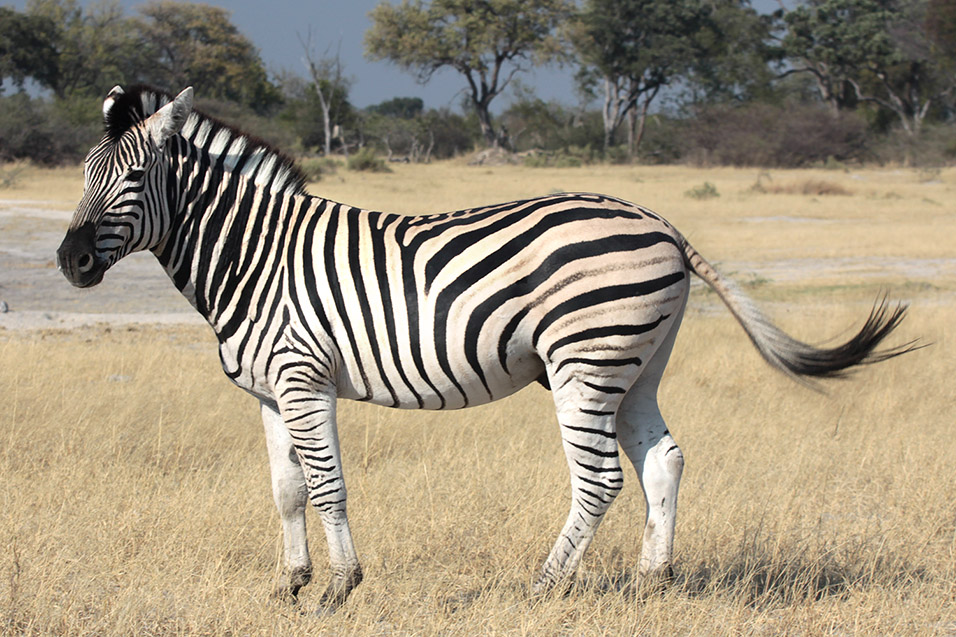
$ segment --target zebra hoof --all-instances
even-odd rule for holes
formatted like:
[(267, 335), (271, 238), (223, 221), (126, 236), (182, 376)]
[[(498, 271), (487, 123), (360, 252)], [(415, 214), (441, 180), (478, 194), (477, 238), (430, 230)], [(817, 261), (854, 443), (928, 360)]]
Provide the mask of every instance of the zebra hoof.
[(319, 616), (326, 616), (335, 612), (338, 608), (342, 606), (351, 592), (361, 583), (363, 576), (360, 566), (342, 575), (335, 575), (320, 598), (319, 605), (315, 612)]
[(293, 604), (298, 603), (298, 593), (301, 588), (309, 583), (311, 579), (312, 572), (310, 567), (298, 567), (284, 574), (283, 581), (278, 584), (273, 592), (273, 597), (280, 600)]
[(554, 596), (561, 597), (567, 595), (571, 590), (574, 579), (569, 577), (554, 579), (543, 574), (536, 579), (531, 588), (531, 596), (534, 598), (540, 598), (548, 596)]
[(641, 574), (636, 585), (636, 593), (640, 596), (646, 597), (652, 595), (662, 594), (673, 586), (676, 580), (675, 572), (671, 564), (668, 563), (659, 568), (647, 573)]

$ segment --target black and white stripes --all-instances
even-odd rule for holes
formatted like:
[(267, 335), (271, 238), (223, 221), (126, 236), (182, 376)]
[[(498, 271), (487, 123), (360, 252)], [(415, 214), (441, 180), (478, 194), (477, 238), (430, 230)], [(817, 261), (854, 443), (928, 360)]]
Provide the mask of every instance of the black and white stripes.
[(837, 348), (822, 350), (797, 342), (772, 325), (742, 294), (721, 278), (663, 218), (640, 206), (598, 194), (562, 194), (455, 212), (415, 217), (362, 210), (305, 194), (303, 176), (288, 159), (265, 144), (193, 110), (191, 89), (174, 98), (149, 88), (115, 89), (104, 102), (105, 136), (86, 158), (84, 195), (57, 258), (64, 273), (76, 286), (96, 285), (113, 263), (134, 250), (152, 250), (175, 284), (215, 330), (226, 375), (261, 401), (276, 495), (286, 539), (284, 590), (293, 595), (312, 575), (304, 532), (305, 493), (321, 516), (328, 538), (333, 576), (321, 603), (329, 608), (341, 604), (362, 576), (346, 518), (346, 492), (335, 425), (336, 398), (348, 398), (399, 408), (458, 409), (499, 399), (538, 379), (552, 390), (571, 477), (571, 511), (535, 585), (543, 591), (570, 577), (622, 483), (619, 447), (636, 467), (649, 506), (640, 566), (643, 575), (666, 574), (670, 570), (677, 490), (684, 459), (657, 410), (656, 392), (687, 301), (690, 271), (699, 274), (727, 304), (766, 359), (789, 374), (824, 376), (899, 353), (874, 350), (901, 320), (903, 311), (878, 308), (858, 335)]

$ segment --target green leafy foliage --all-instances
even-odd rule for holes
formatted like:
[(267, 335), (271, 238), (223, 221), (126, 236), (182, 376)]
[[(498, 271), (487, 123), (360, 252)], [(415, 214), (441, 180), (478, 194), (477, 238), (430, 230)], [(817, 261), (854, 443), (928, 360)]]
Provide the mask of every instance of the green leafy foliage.
[(383, 1), (369, 13), (373, 24), (365, 36), (366, 53), (372, 60), (387, 60), (416, 75), (420, 81), (427, 82), (438, 69), (450, 68), (462, 75), (467, 84), (467, 94), (478, 117), (484, 139), (492, 147), (505, 141), (493, 125), (489, 108), (492, 101), (526, 65), (545, 63), (561, 56), (564, 49), (556, 30), (570, 15), (574, 5), (568, 0), (434, 0), (426, 5), (420, 0), (404, 0), (399, 6)]
[(800, 64), (794, 70), (813, 74), (821, 97), (834, 111), (854, 107), (858, 104), (874, 105), (894, 115), (901, 126), (910, 134), (917, 136), (932, 106), (948, 99), (956, 90), (956, 75), (952, 71), (946, 45), (956, 28), (946, 25), (956, 14), (940, 3), (931, 4), (924, 0), (811, 0), (785, 15), (788, 32), (783, 42), (786, 53)]
[(154, 0), (139, 8), (142, 18), (137, 21), (140, 42), (146, 47), (150, 62), (147, 79), (153, 83), (176, 90), (186, 86), (194, 86), (199, 94), (209, 98), (232, 101), (264, 114), (281, 100), (277, 89), (269, 82), (264, 65), (251, 41), (233, 25), (226, 10), (203, 4), (193, 4), (168, 0)]
[(57, 79), (57, 53), (55, 47), (57, 28), (56, 23), (49, 17), (19, 13), (8, 7), (0, 7), (0, 91), (2, 91), (4, 78), (10, 78), (16, 86), (22, 87), (26, 78), (30, 77), (45, 85), (52, 85)]
[(117, 3), (96, 3), (86, 10), (75, 0), (29, 0), (25, 14), (38, 25), (51, 24), (55, 27), (50, 31), (41, 26), (41, 52), (52, 51), (52, 68), (33, 78), (51, 90), (60, 100), (78, 97), (103, 96), (115, 84), (139, 81), (141, 77), (140, 70), (148, 67), (149, 60), (136, 32), (133, 20), (125, 16)]
[(584, 9), (570, 26), (572, 38), (583, 68), (579, 77), (586, 90), (596, 92), (594, 84), (601, 83), (603, 90), (604, 149), (609, 148), (619, 127), (630, 116), (629, 155), (636, 154), (648, 109), (661, 90), (687, 71), (695, 56), (697, 35), (708, 23), (711, 10), (703, 1), (691, 0), (676, 3), (663, 0), (588, 0)]

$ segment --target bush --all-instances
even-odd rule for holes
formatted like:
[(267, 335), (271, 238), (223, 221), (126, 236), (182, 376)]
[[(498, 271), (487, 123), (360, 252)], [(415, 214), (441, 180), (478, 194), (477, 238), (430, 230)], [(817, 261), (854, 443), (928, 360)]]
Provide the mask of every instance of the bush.
[(750, 187), (750, 192), (773, 194), (795, 194), (813, 196), (844, 196), (853, 194), (851, 190), (832, 182), (820, 179), (807, 179), (796, 183), (780, 184), (774, 184), (768, 173), (761, 173), (756, 182)]
[(307, 157), (298, 159), (297, 164), (308, 181), (312, 182), (316, 182), (321, 180), (323, 176), (335, 174), (341, 164), (335, 159), (324, 157)]
[(575, 168), (592, 162), (595, 158), (595, 153), (590, 146), (579, 147), (575, 145), (552, 152), (536, 150), (526, 152), (523, 156), (523, 162), (525, 166), (534, 167)]
[(566, 151), (585, 162), (591, 161), (591, 157), (583, 158), (572, 150), (576, 148), (600, 147), (603, 142), (603, 125), (599, 112), (593, 111), (583, 112), (579, 109), (571, 108), (555, 102), (547, 102), (536, 97), (527, 90), (519, 90), (517, 99), (501, 115), (497, 120), (499, 125), (507, 132), (511, 146), (515, 151), (522, 152), (533, 150), (548, 151)]
[[(0, 97), (0, 162), (27, 160), (43, 165), (50, 166), (81, 161), (90, 147), (97, 142), (101, 134), (100, 114), (102, 109), (98, 100), (76, 100), (70, 103), (54, 103), (30, 97), (23, 92), (6, 97)], [(87, 114), (81, 116), (84, 108)]]
[(709, 182), (704, 182), (704, 183), (686, 191), (685, 191), (684, 195), (691, 198), (701, 200), (715, 198), (720, 196), (715, 186)]
[(879, 138), (872, 146), (869, 158), (875, 160), (881, 164), (903, 164), (915, 167), (942, 166), (952, 164), (956, 156), (956, 125), (924, 125), (920, 136), (913, 136), (902, 130), (895, 130)]
[(799, 167), (822, 163), (829, 159), (837, 161), (857, 160), (863, 157), (867, 141), (865, 124), (859, 116), (849, 113), (833, 114), (822, 107), (799, 104), (792, 104), (780, 106), (756, 103), (743, 106), (718, 106), (701, 108), (695, 117), (684, 122), (684, 145), (682, 156), (693, 163), (741, 166)]
[(391, 170), (382, 158), (378, 157), (370, 147), (365, 147), (349, 157), (347, 164), (348, 169), (354, 171), (381, 172), (391, 172)]

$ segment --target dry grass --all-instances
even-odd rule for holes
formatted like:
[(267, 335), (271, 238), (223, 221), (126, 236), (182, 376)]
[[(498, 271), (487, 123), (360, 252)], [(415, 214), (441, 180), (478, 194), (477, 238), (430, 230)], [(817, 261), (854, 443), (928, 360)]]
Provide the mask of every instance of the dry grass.
[[(633, 471), (584, 561), (579, 584), (566, 596), (530, 599), (527, 586), (567, 514), (567, 474), (548, 393), (536, 386), (496, 405), (450, 414), (393, 411), (352, 403), (341, 404), (340, 419), (352, 523), (367, 579), (338, 614), (320, 619), (268, 598), (281, 545), (256, 405), (232, 387), (219, 371), (212, 336), (201, 329), (103, 328), (58, 333), (0, 332), (0, 633), (21, 635), (276, 634), (410, 635), (433, 634), (633, 635), (638, 634), (951, 634), (956, 632), (956, 438), (953, 433), (956, 280), (952, 277), (842, 278), (837, 286), (800, 276), (752, 286), (785, 328), (813, 341), (859, 323), (881, 285), (890, 286), (913, 304), (900, 338), (920, 337), (933, 346), (861, 372), (855, 380), (828, 384), (822, 395), (769, 372), (713, 296), (696, 289), (662, 391), (662, 409), (687, 457), (677, 532), (678, 580), (667, 592), (635, 594), (631, 591), (644, 506)], [(443, 164), (429, 167), (397, 166), (391, 175), (344, 174), (315, 185), (315, 190), (350, 203), (409, 212), (453, 208), (557, 190), (599, 190), (642, 202), (663, 212), (710, 258), (755, 262), (835, 256), (955, 259), (956, 172), (946, 170), (935, 183), (921, 183), (916, 172), (788, 173), (786, 182), (825, 178), (853, 189), (854, 195), (817, 200), (798, 194), (750, 193), (755, 171), (674, 168), (490, 169)], [(325, 574), (324, 538), (313, 515), (311, 537), (318, 582), (303, 591), (303, 609), (316, 602)], [(712, 182), (722, 197), (698, 202), (682, 197), (688, 186)], [(52, 192), (56, 179), (37, 172), (41, 187), (26, 179), (23, 192)]]

